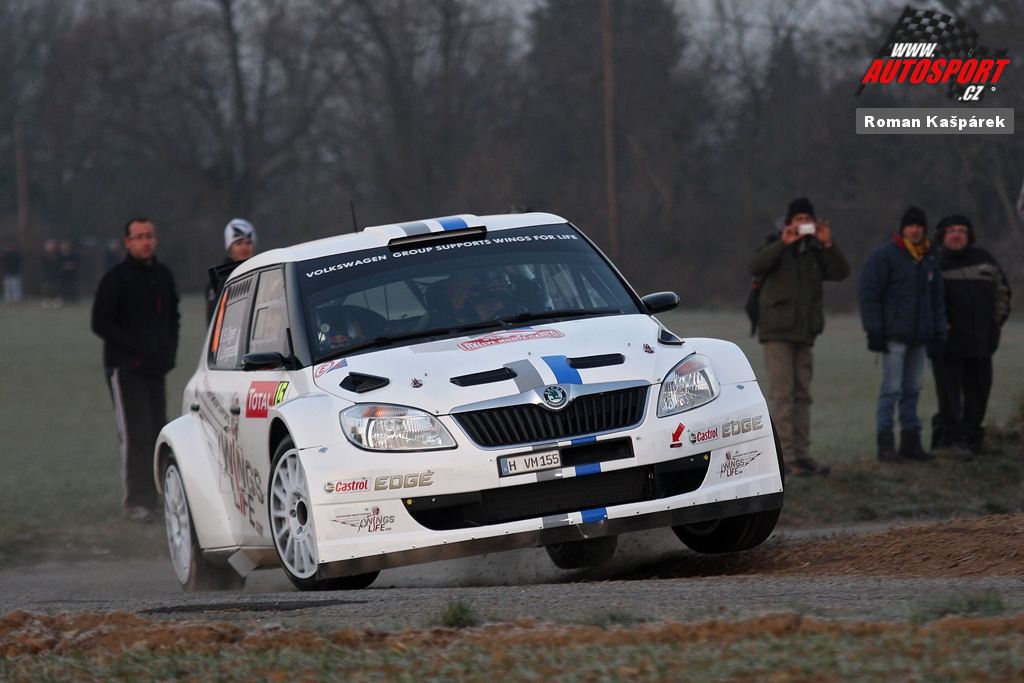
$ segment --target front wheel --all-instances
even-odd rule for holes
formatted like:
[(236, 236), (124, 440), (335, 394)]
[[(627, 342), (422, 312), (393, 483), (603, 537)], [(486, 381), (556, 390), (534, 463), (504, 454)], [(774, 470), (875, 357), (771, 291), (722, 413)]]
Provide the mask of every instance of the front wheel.
[(164, 469), (164, 517), (170, 557), (176, 577), (185, 592), (216, 590), (242, 590), (246, 580), (229, 566), (215, 565), (205, 559), (199, 546), (186, 496), (180, 469), (175, 459), (170, 457)]
[(705, 554), (718, 554), (746, 550), (757, 546), (767, 539), (774, 529), (782, 509), (775, 509), (741, 515), (733, 517), (694, 524), (674, 526), (673, 531), (682, 542), (690, 549)]
[(364, 588), (375, 580), (379, 572), (326, 579), (318, 578), (319, 560), (316, 535), (308, 486), (298, 453), (290, 437), (286, 437), (276, 448), (272, 463), (272, 473), (269, 488), (269, 522), (276, 550), (287, 578), (300, 590), (335, 590)]

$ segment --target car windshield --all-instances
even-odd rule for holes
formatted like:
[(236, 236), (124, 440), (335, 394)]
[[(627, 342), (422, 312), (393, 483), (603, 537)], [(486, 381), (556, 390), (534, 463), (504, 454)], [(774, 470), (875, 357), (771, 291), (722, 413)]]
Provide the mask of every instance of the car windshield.
[(423, 242), (398, 249), (382, 248), (333, 255), (298, 263), (304, 312), (315, 362), (366, 349), (414, 340), (469, 333), (473, 331), (590, 316), (641, 312), (638, 303), (606, 261), (567, 223), (492, 233), (480, 239), (462, 242)]

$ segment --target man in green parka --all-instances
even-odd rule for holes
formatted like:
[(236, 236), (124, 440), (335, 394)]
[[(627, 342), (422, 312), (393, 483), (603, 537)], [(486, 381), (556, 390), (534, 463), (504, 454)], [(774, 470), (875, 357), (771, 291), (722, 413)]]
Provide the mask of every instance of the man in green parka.
[(782, 230), (768, 236), (749, 263), (750, 273), (760, 280), (758, 335), (764, 349), (769, 386), (768, 402), (772, 419), (781, 444), (787, 474), (797, 476), (828, 475), (829, 467), (814, 460), (810, 455), (810, 386), (813, 373), (813, 343), (824, 327), (823, 281), (842, 281), (850, 274), (850, 266), (833, 238), (828, 221), (817, 219), (813, 206), (806, 197), (790, 201)]

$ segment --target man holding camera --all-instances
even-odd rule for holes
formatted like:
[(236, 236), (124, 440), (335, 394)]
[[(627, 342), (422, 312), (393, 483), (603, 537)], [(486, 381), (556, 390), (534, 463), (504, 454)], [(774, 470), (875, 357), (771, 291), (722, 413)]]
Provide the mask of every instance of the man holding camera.
[(787, 474), (798, 476), (827, 475), (831, 469), (810, 457), (810, 385), (813, 373), (813, 343), (824, 328), (823, 281), (842, 281), (850, 274), (850, 266), (833, 239), (828, 221), (817, 219), (811, 201), (802, 197), (789, 202), (783, 229), (769, 236), (749, 263), (749, 272), (760, 281), (758, 335), (764, 349), (769, 386), (768, 403), (773, 422), (780, 441)]

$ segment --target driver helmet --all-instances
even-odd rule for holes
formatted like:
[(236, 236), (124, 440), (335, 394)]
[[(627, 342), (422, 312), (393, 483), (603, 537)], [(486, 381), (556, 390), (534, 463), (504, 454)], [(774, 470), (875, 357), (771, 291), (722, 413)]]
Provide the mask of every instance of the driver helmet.
[(506, 272), (502, 270), (487, 270), (482, 274), (481, 281), (482, 294), (504, 294), (514, 292), (514, 286)]

